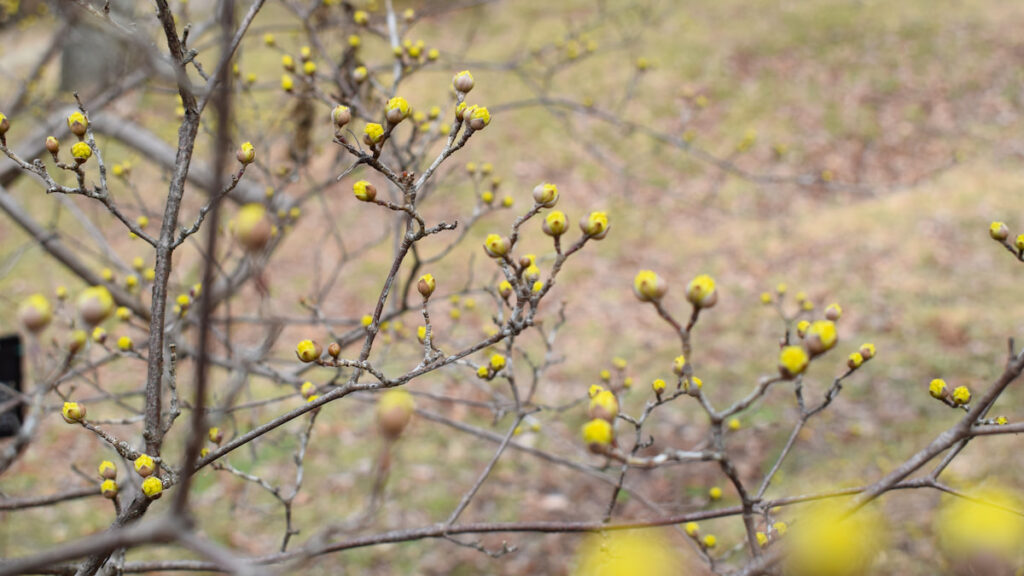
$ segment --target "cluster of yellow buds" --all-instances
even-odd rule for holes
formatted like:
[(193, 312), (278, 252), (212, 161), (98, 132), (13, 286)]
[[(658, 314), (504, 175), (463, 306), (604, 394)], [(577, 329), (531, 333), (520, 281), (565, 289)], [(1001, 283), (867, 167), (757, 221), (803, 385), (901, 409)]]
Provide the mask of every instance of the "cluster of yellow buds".
[(965, 406), (971, 401), (971, 393), (968, 387), (962, 385), (957, 387), (950, 391), (944, 379), (935, 378), (929, 384), (929, 392), (932, 397), (942, 401), (948, 405), (956, 407)]
[(702, 549), (706, 551), (715, 548), (717, 545), (717, 537), (712, 534), (701, 535), (700, 527), (698, 523), (694, 522), (687, 522), (683, 527), (685, 534), (689, 537)]

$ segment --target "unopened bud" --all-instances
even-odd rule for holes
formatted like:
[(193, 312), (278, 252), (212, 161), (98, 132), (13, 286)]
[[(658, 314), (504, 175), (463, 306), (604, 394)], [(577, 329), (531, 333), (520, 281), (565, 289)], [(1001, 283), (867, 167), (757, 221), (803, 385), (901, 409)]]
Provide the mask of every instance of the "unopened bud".
[(429, 298), (436, 288), (436, 281), (432, 274), (424, 274), (419, 280), (417, 284), (417, 289), (425, 300)]

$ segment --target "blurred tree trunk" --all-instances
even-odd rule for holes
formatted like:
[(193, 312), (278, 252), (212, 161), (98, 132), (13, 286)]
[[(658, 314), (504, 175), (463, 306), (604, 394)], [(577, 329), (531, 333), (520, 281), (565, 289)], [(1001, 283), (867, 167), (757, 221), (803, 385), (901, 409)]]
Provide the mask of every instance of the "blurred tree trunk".
[[(71, 20), (73, 24), (62, 49), (61, 89), (71, 91), (77, 90), (83, 94), (93, 94), (125, 74), (132, 62), (131, 51), (124, 42), (118, 40), (92, 22), (90, 18), (83, 17), (81, 10), (62, 2), (60, 6), (60, 17)], [(111, 0), (110, 5), (113, 18), (130, 19), (133, 14), (134, 1), (130, 0)]]

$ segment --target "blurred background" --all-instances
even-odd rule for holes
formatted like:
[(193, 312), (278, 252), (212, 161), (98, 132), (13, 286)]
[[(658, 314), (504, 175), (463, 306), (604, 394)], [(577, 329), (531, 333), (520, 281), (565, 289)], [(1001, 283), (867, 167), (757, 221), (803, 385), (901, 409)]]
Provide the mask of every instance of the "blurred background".
[[(1020, 227), (1024, 4), (997, 0), (599, 1), (395, 2), (423, 16), (407, 36), (441, 52), (401, 90), (416, 109), (448, 108), (451, 75), (466, 68), (477, 78), (472, 100), (489, 106), (494, 122), (441, 170), (441, 183), (422, 210), (431, 220), (466, 218), (493, 176), (502, 178), (496, 196), (515, 200), (514, 210), (488, 213), (432, 272), (451, 299), (437, 299), (436, 331), (453, 339), (481, 338), (490, 323), (490, 301), (477, 289), (498, 279), (479, 247), (486, 233), (507, 230), (539, 181), (557, 182), (570, 223), (591, 210), (607, 210), (612, 232), (570, 261), (542, 311), (550, 323), (564, 300), (566, 320), (555, 346), (561, 362), (546, 373), (536, 401), (549, 408), (533, 416), (515, 442), (600, 468), (578, 437), (588, 388), (621, 357), (634, 386), (622, 396), (623, 412), (640, 413), (655, 378), (669, 378), (678, 339), (653, 311), (637, 302), (630, 287), (637, 269), (654, 269), (670, 284), (667, 306), (685, 318), (684, 285), (697, 274), (709, 273), (718, 281), (719, 304), (700, 318), (693, 349), (705, 395), (721, 407), (746, 394), (763, 374), (773, 374), (784, 323), (760, 295), (787, 284), (787, 310), (802, 291), (819, 311), (834, 301), (843, 307), (838, 355), (813, 365), (804, 385), (808, 398), (823, 393), (861, 342), (875, 343), (879, 356), (848, 380), (837, 402), (804, 429), (767, 495), (777, 497), (865, 484), (882, 476), (955, 422), (956, 415), (926, 394), (933, 377), (980, 390), (1003, 370), (1008, 338), (1022, 334), (1021, 269), (986, 233), (989, 222), (1003, 219), (1014, 232)], [(255, 314), (310, 317), (298, 301), (326, 286), (329, 263), (355, 251), (320, 311), (343, 329), (370, 312), (392, 256), (384, 219), (352, 203), (349, 181), (333, 182), (334, 148), (327, 107), (316, 108), (306, 163), (296, 169), (296, 99), (280, 89), (282, 52), (297, 56), (305, 41), (301, 24), (287, 4), (271, 0), (257, 17), (238, 58), (238, 136), (257, 145), (260, 169), (245, 177), (256, 185), (297, 195), (325, 181), (263, 273), (270, 299), (249, 284), (232, 305)], [(138, 68), (137, 56), (70, 2), (2, 0), (0, 6), (0, 103), (13, 125), (8, 141), (16, 151), (40, 128), (61, 122), (76, 89), (87, 104)], [(443, 521), (494, 453), (494, 443), (419, 416), (393, 452), (385, 504), (363, 529), (370, 533)], [(332, 404), (320, 415), (306, 461), (306, 486), (294, 505), (300, 541), (319, 525), (358, 514), (372, 489), (381, 446), (365, 396)], [(580, 536), (515, 534), (482, 537), (490, 548), (507, 541), (520, 549), (499, 559), (440, 540), (383, 546), (319, 557), (301, 570), (318, 574), (573, 574)], [(517, 450), (506, 454), (462, 521), (600, 519), (612, 490), (603, 483)], [(93, 201), (47, 195), (34, 177), (15, 177), (3, 158), (0, 179), (8, 194), (97, 270), (151, 255)], [(283, 521), (278, 503), (257, 485), (208, 469), (196, 480), (202, 533), (253, 555), (277, 550)], [(72, 467), (91, 471), (105, 453), (95, 440), (50, 415), (30, 450), (0, 478), (3, 494), (25, 495), (85, 484)], [(937, 492), (905, 491), (881, 499), (891, 532), (873, 574), (918, 576), (950, 572), (936, 542)], [(28, 294), (83, 285), (0, 213), (0, 332), (17, 331), (17, 306)], [(28, 511), (0, 512), (0, 556), (17, 556), (108, 526), (110, 508), (88, 499)], [(670, 514), (736, 504), (738, 499), (715, 463), (630, 472), (631, 486)], [(770, 467), (797, 417), (791, 391), (780, 386), (741, 418), (726, 442), (744, 478), (756, 478)], [(512, 417), (494, 418), (490, 386), (465, 370), (430, 374), (411, 383), (419, 409), (501, 435)], [(947, 483), (964, 488), (997, 484), (1019, 490), (1023, 464), (1012, 436), (975, 441), (947, 471)], [(131, 165), (131, 176), (111, 185), (130, 212), (157, 218), (167, 187), (167, 170), (116, 138), (98, 138), (107, 162)], [(177, 125), (174, 85), (156, 76), (103, 108), (173, 144)], [(233, 465), (287, 485), (301, 425), (231, 455)], [(707, 419), (696, 402), (681, 402), (659, 413), (647, 429), (659, 445), (691, 450), (707, 436)], [(412, 366), (420, 353), (414, 315), (385, 342), (384, 365)], [(88, 385), (113, 390), (137, 390), (145, 365), (95, 370)], [(326, 334), (322, 326), (289, 323), (268, 364), (294, 366), (292, 341)], [(726, 559), (743, 544), (742, 522), (732, 517), (702, 524), (719, 536), (718, 555)], [(113, 12), (158, 38), (150, 3), (113, 2)], [(221, 426), (233, 436), (285, 410), (273, 404), (225, 418)], [(175, 262), (174, 283), (183, 290), (198, 281), (202, 265), (194, 245)], [(385, 39), (366, 34), (362, 56), (386, 69), (392, 52)], [(666, 536), (685, 558), (687, 575), (707, 570), (682, 534)], [(245, 392), (247, 402), (279, 397), (281, 385), (254, 377)], [(179, 23), (211, 13), (212, 2), (174, 0)], [(618, 519), (643, 517), (650, 512), (626, 493), (615, 512)], [(993, 411), (1014, 421), (1022, 395), (1012, 387)], [(551, 250), (537, 229), (522, 240), (539, 255)], [(44, 361), (47, 341), (30, 343), (26, 365)], [(178, 558), (180, 551), (155, 549), (134, 557)], [(379, 19), (381, 2), (352, 2)], [(330, 226), (342, 232), (345, 250), (327, 239)], [(202, 202), (193, 194), (182, 214), (194, 214)], [(542, 341), (524, 343), (530, 354), (544, 355)], [(238, 340), (258, 342), (261, 335), (239, 330)], [(200, 51), (216, 45), (195, 30)], [(209, 142), (201, 142), (196, 157), (210, 159)], [(324, 2), (324, 10), (352, 8), (348, 3)], [(447, 239), (427, 241), (429, 250), (444, 249)], [(719, 502), (707, 495), (716, 485), (725, 491)]]

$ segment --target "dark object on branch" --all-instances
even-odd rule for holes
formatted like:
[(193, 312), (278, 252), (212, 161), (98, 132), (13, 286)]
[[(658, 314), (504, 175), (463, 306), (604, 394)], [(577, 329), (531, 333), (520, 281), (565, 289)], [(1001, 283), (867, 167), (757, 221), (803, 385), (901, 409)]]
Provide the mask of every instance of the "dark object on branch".
[[(16, 335), (0, 336), (0, 406), (5, 406), (16, 397), (14, 392), (20, 393), (22, 389), (22, 362), (23, 350), (20, 336)], [(19, 403), (0, 411), (0, 437), (11, 437), (17, 434), (24, 420), (24, 403)]]

